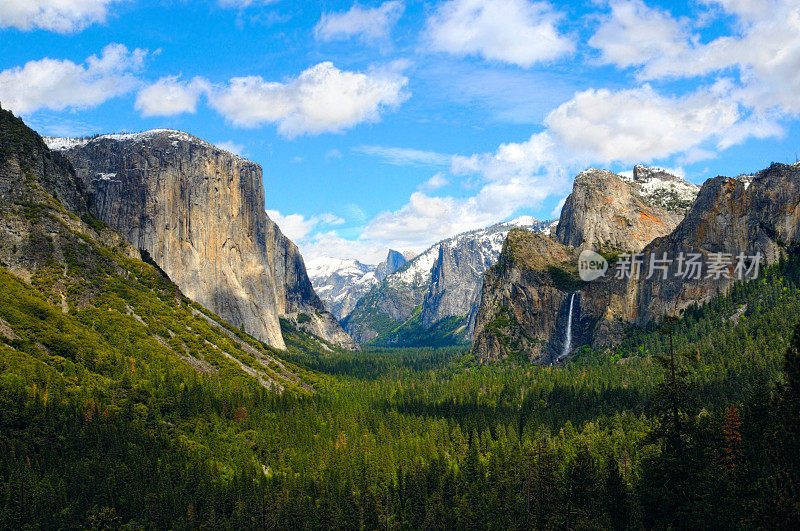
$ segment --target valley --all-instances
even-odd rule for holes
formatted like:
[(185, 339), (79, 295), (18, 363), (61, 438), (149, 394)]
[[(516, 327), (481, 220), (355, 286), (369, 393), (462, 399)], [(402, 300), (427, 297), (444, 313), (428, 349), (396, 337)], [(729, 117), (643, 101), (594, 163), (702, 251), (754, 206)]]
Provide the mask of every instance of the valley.
[[(426, 527), (595, 528), (701, 527), (707, 518), (729, 527), (786, 526), (796, 516), (791, 490), (797, 470), (797, 415), (800, 302), (800, 255), (796, 249), (798, 165), (774, 165), (746, 180), (717, 177), (697, 188), (661, 170), (636, 166), (632, 178), (592, 169), (579, 175), (557, 223), (522, 218), (453, 236), (414, 256), (393, 250), (378, 266), (329, 257), (306, 266), (299, 250), (266, 215), (260, 167), (184, 133), (161, 131), (77, 140), (43, 139), (8, 111), (0, 111), (2, 236), (0, 247), (0, 442), (9, 449), (0, 460), (0, 527), (184, 527), (285, 528), (302, 521), (307, 527), (414, 528)], [(690, 284), (607, 277), (588, 283), (577, 276), (578, 250), (595, 249), (614, 266), (625, 253), (724, 249), (765, 255), (762, 274), (746, 282), (727, 277)]]

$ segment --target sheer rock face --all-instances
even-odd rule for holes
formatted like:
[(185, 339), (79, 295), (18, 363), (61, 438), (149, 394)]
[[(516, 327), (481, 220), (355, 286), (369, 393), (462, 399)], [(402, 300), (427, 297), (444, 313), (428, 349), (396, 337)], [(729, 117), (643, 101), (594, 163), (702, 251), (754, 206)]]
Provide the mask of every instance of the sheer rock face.
[(375, 270), (375, 278), (380, 282), (390, 275), (394, 273), (402, 267), (407, 261), (405, 257), (400, 252), (390, 249), (385, 260), (378, 265)]
[[(800, 164), (790, 165), (775, 164), (747, 180), (718, 177), (707, 181), (682, 221), (667, 235), (654, 239), (641, 250), (644, 257), (654, 256), (672, 258), (665, 279), (660, 271), (648, 278), (646, 264), (642, 276), (617, 279), (613, 263), (605, 277), (589, 282), (555, 282), (554, 270), (571, 273), (575, 266), (579, 249), (549, 240), (544, 236), (516, 231), (510, 234), (497, 265), (486, 273), (472, 350), (480, 360), (489, 361), (520, 354), (539, 362), (551, 362), (562, 344), (565, 326), (565, 303), (570, 293), (577, 293), (577, 309), (573, 315), (573, 347), (589, 344), (599, 347), (612, 345), (619, 340), (624, 329), (632, 323), (640, 324), (669, 315), (677, 315), (693, 304), (703, 304), (719, 293), (724, 293), (737, 279), (734, 269), (740, 252), (748, 257), (760, 254), (763, 258), (762, 267), (776, 262), (789, 246), (800, 244)], [(677, 274), (679, 254), (699, 253), (705, 265), (700, 279), (684, 278)], [(725, 253), (731, 260), (727, 276), (708, 275), (708, 266), (715, 253)]]
[(730, 278), (703, 275), (701, 279), (683, 280), (677, 276), (677, 264), (672, 264), (665, 279), (656, 277), (639, 279), (636, 283), (636, 313), (633, 320), (640, 323), (668, 314), (677, 314), (696, 302), (704, 303), (718, 293), (725, 292), (736, 279), (737, 255), (753, 256), (759, 253), (763, 258), (762, 267), (776, 262), (788, 246), (800, 242), (800, 165), (775, 164), (756, 174), (751, 181), (721, 177), (711, 179), (705, 183), (692, 209), (673, 233), (650, 244), (643, 252), (659, 256), (666, 252), (670, 256), (676, 256), (680, 253), (700, 253), (705, 264), (713, 262), (715, 252), (730, 255), (731, 263), (729, 270)]
[(457, 245), (439, 245), (438, 255), (431, 270), (431, 282), (423, 302), (421, 318), (424, 326), (429, 327), (446, 317), (473, 314), (473, 307), (477, 305), (482, 286), (483, 272), (496, 263), (498, 255), (493, 250), (493, 241), (485, 239), (460, 240)]
[(557, 327), (562, 326), (567, 317), (570, 293), (551, 272), (551, 268), (562, 269), (574, 265), (575, 253), (573, 249), (554, 241), (547, 236), (521, 230), (509, 231), (497, 264), (488, 269), (484, 277), (480, 306), (475, 321), (472, 350), (477, 359), (488, 362), (514, 357), (545, 363), (553, 361), (563, 340), (557, 333)]
[[(52, 148), (59, 149), (70, 160), (89, 192), (89, 206), (93, 214), (119, 231), (135, 246), (145, 250), (186, 295), (252, 335), (277, 348), (285, 348), (278, 317), (284, 315), (290, 318), (301, 312), (325, 313), (309, 282), (298, 250), (268, 217), (265, 211), (262, 172), (258, 165), (184, 133), (167, 130), (157, 130), (138, 134), (101, 136), (90, 140), (46, 139)], [(330, 314), (317, 317), (317, 322), (334, 320)]]
[(560, 243), (582, 249), (602, 249), (635, 252), (640, 251), (655, 238), (669, 234), (683, 218), (686, 202), (697, 193), (697, 187), (661, 170), (636, 165), (633, 179), (628, 179), (605, 170), (591, 169), (580, 173), (575, 180), (573, 190), (564, 205), (559, 222), (555, 230), (554, 239)]

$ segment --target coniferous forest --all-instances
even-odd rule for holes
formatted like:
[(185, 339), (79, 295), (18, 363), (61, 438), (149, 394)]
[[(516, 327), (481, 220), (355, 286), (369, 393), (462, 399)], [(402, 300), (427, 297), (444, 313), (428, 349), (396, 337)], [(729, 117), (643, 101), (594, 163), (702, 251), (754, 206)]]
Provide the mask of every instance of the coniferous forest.
[(1, 271), (0, 318), (27, 332), (0, 344), (0, 526), (4, 528), (439, 528), (614, 528), (796, 528), (800, 523), (800, 274), (800, 260), (795, 254), (769, 268), (759, 280), (740, 285), (703, 307), (690, 309), (682, 318), (632, 330), (615, 351), (596, 352), (585, 347), (564, 366), (546, 367), (514, 362), (479, 366), (463, 348), (388, 350), (358, 353), (316, 348), (313, 339), (284, 321), (289, 366), (314, 388), (287, 388), (281, 395), (264, 389), (251, 379), (198, 372), (153, 345), (141, 322), (116, 309), (121, 299), (138, 301), (135, 308), (144, 323), (157, 314), (165, 337), (182, 326), (207, 335), (191, 317), (164, 279), (142, 267), (136, 286), (105, 280), (106, 299), (87, 309), (62, 313), (34, 288)]

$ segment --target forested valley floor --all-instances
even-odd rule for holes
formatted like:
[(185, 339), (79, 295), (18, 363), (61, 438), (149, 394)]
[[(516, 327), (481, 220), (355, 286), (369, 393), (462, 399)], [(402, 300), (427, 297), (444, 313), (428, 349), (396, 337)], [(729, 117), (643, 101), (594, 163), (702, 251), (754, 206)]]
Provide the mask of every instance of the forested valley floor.
[[(378, 350), (356, 354), (325, 348), (284, 322), (289, 351), (281, 355), (312, 390), (297, 386), (277, 395), (248, 378), (198, 372), (165, 351), (155, 351), (142, 323), (114, 308), (114, 301), (66, 313), (5, 270), (0, 271), (0, 319), (30, 335), (6, 334), (0, 354), (0, 528), (118, 528), (495, 528), (798, 528), (800, 516), (800, 334), (793, 332), (800, 321), (800, 261), (796, 255), (768, 269), (759, 280), (741, 285), (704, 307), (689, 310), (680, 320), (633, 330), (618, 349), (600, 352), (585, 348), (562, 367), (545, 367), (513, 362), (480, 366), (462, 349)], [(200, 327), (169, 293), (159, 300), (141, 292), (142, 300), (176, 321), (159, 323), (166, 329)], [(675, 358), (670, 358), (668, 330), (673, 334)]]

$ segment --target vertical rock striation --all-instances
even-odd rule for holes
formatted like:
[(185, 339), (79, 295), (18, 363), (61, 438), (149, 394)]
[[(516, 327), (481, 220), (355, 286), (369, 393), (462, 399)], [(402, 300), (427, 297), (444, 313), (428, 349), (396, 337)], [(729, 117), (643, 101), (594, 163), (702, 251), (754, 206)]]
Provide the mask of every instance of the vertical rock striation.
[[(185, 133), (169, 130), (155, 130), (137, 134), (105, 135), (89, 139), (45, 139), (52, 149), (59, 150), (69, 159), (88, 190), (89, 207), (94, 215), (122, 233), (130, 243), (146, 251), (187, 296), (273, 347), (285, 348), (278, 318), (284, 315), (290, 318), (302, 312), (312, 312), (315, 324), (335, 322), (323, 309), (308, 280), (300, 253), (265, 213), (262, 173), (260, 166)], [(332, 325), (328, 339), (338, 343), (347, 336), (342, 332), (337, 336)]]

